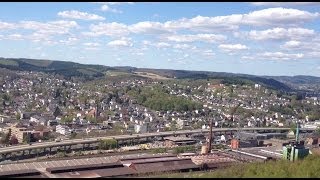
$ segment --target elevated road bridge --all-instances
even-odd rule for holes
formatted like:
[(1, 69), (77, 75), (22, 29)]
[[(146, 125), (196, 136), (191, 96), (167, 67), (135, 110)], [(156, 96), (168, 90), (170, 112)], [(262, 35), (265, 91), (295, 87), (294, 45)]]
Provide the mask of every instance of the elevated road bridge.
[[(150, 138), (161, 137), (185, 135), (200, 134), (205, 134), (210, 131), (207, 129), (197, 129), (195, 130), (188, 130), (174, 131), (158, 132), (138, 134), (126, 135), (107, 136), (103, 137), (99, 137), (83, 139), (79, 139), (65, 140), (58, 142), (50, 142), (34, 143), (30, 145), (20, 145), (0, 148), (0, 155), (5, 156), (11, 153), (16, 152), (20, 152), (24, 153), (24, 151), (29, 150), (29, 151), (37, 149), (43, 149), (57, 147), (65, 147), (75, 145), (81, 145), (98, 143), (102, 140), (107, 139), (114, 139), (118, 142), (129, 140), (136, 140)], [(261, 131), (265, 132), (280, 131), (289, 131), (291, 128), (241, 128), (241, 131)], [(222, 133), (230, 132), (232, 133), (237, 132), (238, 128), (213, 128), (213, 133), (219, 132)], [(316, 129), (306, 129), (302, 128), (301, 131), (313, 131)]]

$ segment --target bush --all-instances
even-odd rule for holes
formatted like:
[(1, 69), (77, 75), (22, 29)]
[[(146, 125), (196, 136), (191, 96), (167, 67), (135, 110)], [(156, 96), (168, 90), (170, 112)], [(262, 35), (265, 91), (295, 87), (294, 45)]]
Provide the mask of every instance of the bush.
[(183, 153), (188, 152), (195, 152), (196, 148), (193, 146), (178, 146), (177, 148), (176, 146), (173, 150), (175, 154)]
[(165, 148), (155, 148), (157, 149), (152, 149), (152, 153), (166, 153), (167, 151), (167, 149)]
[(114, 139), (103, 139), (105, 140), (100, 140), (99, 147), (99, 149), (110, 150), (108, 149), (113, 149), (117, 147), (117, 141)]

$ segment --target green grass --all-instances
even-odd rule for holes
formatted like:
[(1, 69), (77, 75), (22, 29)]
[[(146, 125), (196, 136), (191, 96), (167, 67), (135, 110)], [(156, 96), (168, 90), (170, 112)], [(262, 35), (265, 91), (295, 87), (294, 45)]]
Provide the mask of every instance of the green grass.
[(77, 71), (87, 75), (92, 76), (96, 74), (97, 72), (98, 71), (94, 70), (87, 68), (89, 69), (77, 69)]
[(124, 72), (118, 71), (108, 71), (104, 73), (107, 75), (105, 76), (120, 76), (127, 75), (131, 75), (131, 73)]
[(195, 178), (297, 178), (301, 177), (316, 178), (320, 177), (320, 155), (310, 155), (303, 160), (301, 160), (294, 162), (283, 160), (275, 161), (271, 161), (264, 163), (253, 163), (242, 165), (235, 165), (231, 167), (225, 169), (221, 169), (211, 172), (198, 172), (182, 173), (184, 174), (179, 173), (169, 174), (168, 173), (161, 175), (155, 177), (176, 178), (180, 177)]
[(18, 63), (15, 61), (11, 60), (1, 59), (0, 62), (0, 64), (5, 65), (14, 66), (18, 66)]
[(38, 60), (34, 59), (30, 60), (23, 60), (25, 59), (21, 60), (22, 61), (29, 64), (40, 67), (47, 67), (54, 61), (46, 60)]

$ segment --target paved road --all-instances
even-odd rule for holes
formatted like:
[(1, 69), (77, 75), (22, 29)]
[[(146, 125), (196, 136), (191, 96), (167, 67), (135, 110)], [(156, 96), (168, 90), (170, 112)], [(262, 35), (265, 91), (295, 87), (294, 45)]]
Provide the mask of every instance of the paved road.
[[(22, 145), (0, 148), (0, 154), (4, 154), (14, 152), (18, 152), (24, 150), (43, 148), (57, 147), (61, 146), (70, 145), (96, 143), (100, 141), (102, 139), (106, 139), (125, 140), (142, 138), (153, 137), (162, 137), (176, 135), (192, 134), (201, 133), (206, 133), (210, 131), (208, 129), (202, 130), (203, 129), (198, 129), (196, 130), (191, 130), (171, 131), (163, 132), (145, 133), (141, 134), (123, 135), (110, 136), (104, 137), (100, 137), (84, 139), (80, 139), (66, 140), (59, 142), (49, 142), (35, 143), (31, 145)], [(290, 128), (241, 128), (242, 131), (253, 130), (290, 130)], [(214, 127), (213, 132), (235, 131), (239, 130), (236, 128), (215, 128)], [(306, 130), (302, 128), (301, 130)], [(314, 129), (310, 129), (308, 130), (312, 130)]]

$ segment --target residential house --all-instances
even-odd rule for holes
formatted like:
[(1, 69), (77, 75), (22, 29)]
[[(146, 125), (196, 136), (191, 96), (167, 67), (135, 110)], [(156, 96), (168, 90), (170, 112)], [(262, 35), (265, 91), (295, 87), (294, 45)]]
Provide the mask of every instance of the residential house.
[(56, 128), (56, 132), (63, 135), (67, 136), (71, 134), (70, 128), (68, 126), (62, 125), (57, 125)]

